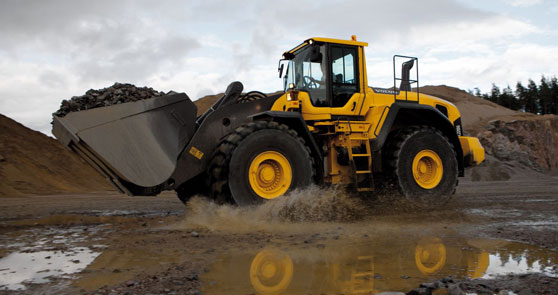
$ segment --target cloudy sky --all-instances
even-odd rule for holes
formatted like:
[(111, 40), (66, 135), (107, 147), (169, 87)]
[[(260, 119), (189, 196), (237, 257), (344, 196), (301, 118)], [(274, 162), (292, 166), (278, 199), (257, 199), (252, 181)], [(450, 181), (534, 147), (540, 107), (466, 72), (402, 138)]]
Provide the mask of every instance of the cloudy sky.
[(213, 0), (156, 1), (0, 0), (0, 112), (31, 128), (50, 135), (51, 113), (57, 110), (61, 100), (83, 94), (87, 89), (108, 87), (116, 81), (152, 87), (158, 90), (186, 92), (192, 99), (224, 91), (225, 87), (234, 80), (243, 81), (246, 90), (274, 91), (282, 88), (276, 69), (280, 55), (309, 37), (317, 36), (347, 39), (355, 33), (359, 40), (370, 42), (366, 52), (370, 85), (389, 87), (392, 83), (392, 54), (419, 56), (421, 85), (449, 85), (467, 89), (478, 87), (487, 92), (492, 82), (503, 86), (532, 78), (539, 80), (541, 75), (556, 76), (558, 71), (558, 0), (330, 0), (312, 1), (298, 0), (276, 1), (245, 0), (241, 1)]

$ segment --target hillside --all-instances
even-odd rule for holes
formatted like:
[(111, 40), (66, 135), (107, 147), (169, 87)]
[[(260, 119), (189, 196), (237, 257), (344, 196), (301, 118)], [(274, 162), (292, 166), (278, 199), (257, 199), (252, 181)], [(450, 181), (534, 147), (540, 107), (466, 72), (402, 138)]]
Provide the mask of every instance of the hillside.
[(47, 194), (92, 191), (100, 191), (113, 189), (108, 182), (92, 168), (66, 149), (54, 139), (28, 128), (5, 116), (0, 114), (0, 180), (0, 196), (19, 196), (29, 194)]
[(460, 111), (465, 132), (475, 135), (479, 132), (484, 130), (489, 121), (498, 119), (501, 120), (510, 120), (519, 119), (521, 120), (536, 119), (536, 114), (517, 112), (494, 103), (472, 95), (460, 89), (453, 87), (442, 85), (440, 86), (425, 86), (420, 88), (420, 92), (426, 94), (444, 99), (456, 105)]
[(200, 98), (195, 101), (194, 100), (194, 104), (198, 107), (197, 114), (198, 116), (202, 114), (214, 104), (219, 98), (223, 96), (223, 93), (219, 93), (221, 94), (209, 95)]

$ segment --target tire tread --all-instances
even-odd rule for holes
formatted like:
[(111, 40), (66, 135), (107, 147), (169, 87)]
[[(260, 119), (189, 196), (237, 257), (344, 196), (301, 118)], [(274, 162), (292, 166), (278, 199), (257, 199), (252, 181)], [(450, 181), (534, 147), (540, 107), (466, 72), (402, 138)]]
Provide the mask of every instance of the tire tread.
[(208, 166), (208, 176), (211, 198), (216, 202), (220, 204), (227, 203), (234, 203), (228, 184), (229, 168), (229, 164), (234, 151), (243, 140), (255, 132), (266, 129), (275, 129), (283, 132), (287, 135), (292, 137), (299, 141), (304, 147), (312, 168), (312, 179), (316, 175), (314, 158), (311, 155), (310, 149), (306, 144), (303, 138), (301, 138), (295, 130), (290, 129), (287, 125), (272, 121), (256, 121), (241, 126), (235, 129), (234, 132), (224, 137), (216, 149)]

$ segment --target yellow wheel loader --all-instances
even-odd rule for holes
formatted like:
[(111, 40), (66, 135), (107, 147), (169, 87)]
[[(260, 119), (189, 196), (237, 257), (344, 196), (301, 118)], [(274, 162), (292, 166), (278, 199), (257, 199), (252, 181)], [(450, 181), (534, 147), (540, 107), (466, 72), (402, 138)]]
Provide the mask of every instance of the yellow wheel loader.
[[(466, 166), (480, 164), (484, 159), (484, 151), (477, 138), (464, 136), (458, 109), (447, 101), (419, 93), (418, 76), (418, 58), (394, 56), (394, 87), (389, 89), (369, 87), (364, 52), (367, 43), (357, 41), (354, 35), (350, 40), (311, 38), (284, 54), (279, 64), (279, 76), (283, 78), (284, 93), (269, 96), (257, 91), (244, 93), (241, 82), (232, 82), (221, 98), (201, 116), (196, 117), (197, 108), (185, 94), (181, 93), (71, 113), (63, 117), (53, 116), (53, 133), (64, 145), (77, 153), (111, 181), (122, 192), (131, 195), (156, 195), (165, 190), (174, 190), (184, 203), (194, 194), (207, 194), (220, 203), (231, 202), (240, 205), (249, 205), (277, 198), (290, 191), (315, 183), (325, 185), (344, 185), (352, 191), (372, 194), (380, 187), (395, 189), (399, 194), (413, 201), (439, 204), (451, 197)], [(396, 63), (402, 60), (401, 75), (396, 74)]]

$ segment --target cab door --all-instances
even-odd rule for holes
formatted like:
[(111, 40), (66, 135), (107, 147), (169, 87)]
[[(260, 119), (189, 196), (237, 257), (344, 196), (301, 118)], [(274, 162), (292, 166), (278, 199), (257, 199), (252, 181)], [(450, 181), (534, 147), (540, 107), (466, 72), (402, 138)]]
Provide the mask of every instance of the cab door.
[(334, 44), (330, 44), (330, 71), (331, 75), (330, 79), (331, 83), (330, 90), (330, 106), (332, 115), (357, 115), (361, 102), (361, 86), (360, 71), (361, 71), (359, 55), (359, 48), (356, 46)]
[(362, 93), (365, 70), (362, 63), (363, 55), (362, 48), (358, 46), (332, 43), (315, 43), (299, 51), (289, 66), (287, 78), (285, 83), (292, 81), (296, 91), (300, 91), (299, 97), (303, 118), (308, 121), (328, 120), (340, 116), (358, 116), (364, 97)]

